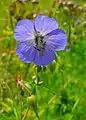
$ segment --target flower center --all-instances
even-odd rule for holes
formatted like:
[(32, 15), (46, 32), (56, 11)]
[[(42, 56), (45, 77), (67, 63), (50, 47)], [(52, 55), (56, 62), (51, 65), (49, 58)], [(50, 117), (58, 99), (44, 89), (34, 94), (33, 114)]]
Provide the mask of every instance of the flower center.
[(45, 49), (45, 45), (44, 36), (40, 35), (40, 33), (38, 32), (36, 32), (35, 39), (35, 46), (38, 51), (44, 50)]

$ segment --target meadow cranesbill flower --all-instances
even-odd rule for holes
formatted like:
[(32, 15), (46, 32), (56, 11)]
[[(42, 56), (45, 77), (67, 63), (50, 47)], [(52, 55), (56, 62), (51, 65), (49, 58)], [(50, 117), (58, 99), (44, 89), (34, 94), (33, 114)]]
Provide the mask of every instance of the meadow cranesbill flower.
[(49, 64), (54, 60), (55, 60), (56, 56), (54, 51), (57, 51), (64, 50), (67, 42), (66, 39), (66, 35), (64, 31), (58, 28), (58, 24), (56, 20), (54, 18), (50, 18), (46, 16), (37, 16), (34, 21), (30, 21), (29, 19), (24, 19), (19, 21), (14, 31), (14, 37), (15, 39), (20, 41), (16, 50), (16, 53), (21, 60), (26, 63), (34, 62), (37, 65), (41, 66), (45, 66)]

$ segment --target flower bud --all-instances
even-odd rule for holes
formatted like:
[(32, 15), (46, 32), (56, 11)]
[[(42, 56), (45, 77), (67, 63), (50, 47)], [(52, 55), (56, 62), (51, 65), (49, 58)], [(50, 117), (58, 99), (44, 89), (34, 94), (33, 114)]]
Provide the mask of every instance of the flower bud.
[(28, 97), (28, 99), (29, 105), (34, 107), (36, 102), (36, 96), (34, 95), (32, 95)]

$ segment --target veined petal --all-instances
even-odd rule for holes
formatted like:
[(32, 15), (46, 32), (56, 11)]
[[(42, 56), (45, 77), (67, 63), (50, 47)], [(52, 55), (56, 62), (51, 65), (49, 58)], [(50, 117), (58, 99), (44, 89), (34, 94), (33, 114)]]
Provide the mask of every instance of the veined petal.
[(44, 49), (46, 50), (39, 52), (41, 51), (36, 51), (35, 58), (33, 62), (38, 65), (41, 66), (45, 66), (49, 64), (54, 60), (55, 60), (56, 56), (54, 52), (55, 51), (53, 51), (49, 48)]
[(35, 56), (36, 50), (35, 49), (30, 43), (26, 42), (23, 42), (19, 43), (19, 44), (16, 50), (16, 53), (21, 60), (26, 63), (34, 62), (33, 61)]
[(63, 30), (59, 29), (57, 29), (47, 34), (45, 38), (46, 44), (53, 50), (58, 50), (56, 51), (64, 50), (66, 46), (67, 42), (67, 39), (66, 34)]
[(14, 31), (14, 37), (15, 39), (20, 41), (21, 42), (30, 40), (34, 39), (34, 29), (33, 22), (31, 22), (31, 21), (27, 19), (22, 19), (24, 20), (20, 20), (17, 25)]
[(43, 29), (44, 18), (49, 18), (46, 16), (37, 16), (34, 21), (35, 30), (39, 32)]
[(46, 16), (37, 16), (34, 21), (34, 23), (36, 31), (41, 32), (39, 33), (43, 36), (54, 30), (58, 28), (58, 26), (57, 22), (54, 18), (50, 18)]

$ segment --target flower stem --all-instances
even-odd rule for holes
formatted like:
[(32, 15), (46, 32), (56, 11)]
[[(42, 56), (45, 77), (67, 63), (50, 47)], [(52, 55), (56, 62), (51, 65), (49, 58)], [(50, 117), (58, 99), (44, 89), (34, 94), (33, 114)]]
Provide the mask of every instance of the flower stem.
[(38, 119), (39, 120), (40, 120), (38, 113), (35, 107), (34, 106), (34, 111), (36, 115), (36, 116)]
[(28, 107), (26, 112), (21, 120), (25, 120), (26, 117), (28, 113), (29, 107)]
[(13, 21), (11, 14), (9, 12), (10, 19), (10, 23), (12, 30), (14, 30)]
[(29, 63), (26, 68), (25, 74), (24, 75), (24, 79), (27, 79), (28, 72), (30, 65)]

